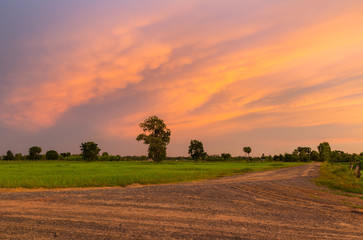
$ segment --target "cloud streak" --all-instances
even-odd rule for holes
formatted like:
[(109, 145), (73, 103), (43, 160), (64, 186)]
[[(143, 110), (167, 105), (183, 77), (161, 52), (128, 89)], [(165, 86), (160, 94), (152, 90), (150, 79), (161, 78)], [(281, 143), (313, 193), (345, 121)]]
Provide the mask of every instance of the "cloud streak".
[[(215, 1), (171, 2), (165, 1), (145, 2), (145, 8), (139, 3), (125, 1), (121, 3), (112, 2), (102, 6), (96, 2), (88, 4), (60, 3), (62, 13), (68, 14), (66, 19), (59, 14), (51, 19), (50, 24), (38, 24), (33, 32), (12, 35), (17, 46), (7, 50), (10, 60), (0, 57), (0, 61), (5, 63), (0, 77), (2, 82), (1, 92), (0, 121), (4, 128), (14, 128), (32, 132), (40, 132), (45, 129), (56, 128), (59, 120), (74, 108), (96, 104), (104, 106), (99, 114), (114, 112), (91, 129), (104, 138), (133, 139), (137, 132), (138, 123), (148, 116), (156, 114), (162, 116), (174, 131), (177, 141), (187, 141), (200, 135), (217, 137), (237, 131), (244, 132), (263, 128), (320, 126), (328, 124), (354, 124), (362, 127), (363, 62), (354, 60), (363, 57), (363, 31), (361, 27), (363, 5), (361, 1), (352, 1), (348, 4), (338, 1), (304, 1), (231, 1), (222, 2)], [(121, 106), (129, 105), (128, 112), (116, 112), (114, 101)], [(6, 7), (16, 9), (20, 6), (1, 3)], [(127, 102), (122, 101), (125, 91), (129, 95)], [(48, 7), (53, 10), (57, 6), (52, 3)], [(48, 14), (39, 17), (49, 18)]]

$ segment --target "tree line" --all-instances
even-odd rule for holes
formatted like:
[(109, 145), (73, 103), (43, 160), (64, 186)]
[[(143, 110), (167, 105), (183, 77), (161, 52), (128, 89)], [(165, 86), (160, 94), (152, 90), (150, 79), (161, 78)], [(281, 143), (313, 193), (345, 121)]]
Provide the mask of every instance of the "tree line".
[(159, 162), (165, 159), (183, 160), (208, 161), (236, 160), (257, 161), (271, 161), (294, 162), (306, 162), (315, 161), (335, 163), (336, 162), (350, 162), (351, 168), (358, 168), (358, 176), (363, 165), (363, 152), (359, 154), (351, 154), (338, 150), (332, 151), (328, 142), (321, 143), (317, 146), (317, 150), (313, 150), (309, 147), (298, 147), (292, 153), (288, 153), (271, 156), (272, 155), (265, 156), (263, 153), (261, 157), (250, 157), (250, 153), (252, 152), (252, 148), (248, 146), (241, 148), (246, 156), (233, 157), (228, 153), (223, 153), (219, 155), (208, 155), (204, 150), (203, 143), (198, 140), (191, 140), (188, 149), (189, 158), (180, 157), (174, 158), (166, 158), (166, 152), (167, 146), (170, 142), (171, 132), (167, 127), (164, 121), (156, 116), (151, 116), (138, 125), (144, 131), (136, 137), (136, 141), (141, 141), (148, 146), (148, 156), (130, 156), (122, 157), (119, 155), (113, 156), (105, 152), (100, 156), (101, 150), (96, 142), (85, 142), (80, 145), (81, 154), (59, 153), (54, 150), (47, 151), (45, 155), (41, 155), (42, 149), (38, 146), (29, 147), (29, 154), (25, 156), (19, 153), (14, 155), (9, 149), (5, 155), (0, 158), (3, 160), (80, 160), (91, 161), (102, 160), (111, 161), (134, 160), (143, 160), (150, 159), (155, 162)]

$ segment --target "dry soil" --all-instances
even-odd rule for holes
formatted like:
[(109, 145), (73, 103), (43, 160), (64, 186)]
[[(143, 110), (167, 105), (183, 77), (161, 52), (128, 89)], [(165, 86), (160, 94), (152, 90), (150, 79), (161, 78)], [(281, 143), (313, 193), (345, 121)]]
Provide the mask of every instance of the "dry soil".
[(310, 180), (316, 177), (320, 171), (318, 163), (302, 166), (196, 182), (163, 185), (135, 186), (124, 188), (110, 188), (14, 191), (4, 190), (0, 191), (0, 239), (320, 239), (363, 239), (363, 210), (352, 206), (363, 206), (363, 199), (334, 194), (323, 188), (315, 186)]

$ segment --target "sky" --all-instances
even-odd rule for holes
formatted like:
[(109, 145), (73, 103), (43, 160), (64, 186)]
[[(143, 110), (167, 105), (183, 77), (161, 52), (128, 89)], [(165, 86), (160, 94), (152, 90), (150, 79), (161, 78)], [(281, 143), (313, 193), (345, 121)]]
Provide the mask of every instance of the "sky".
[(41, 146), (44, 152), (53, 149), (59, 152), (80, 153), (80, 143), (88, 141), (97, 142), (102, 152), (123, 155), (147, 155), (147, 146), (135, 140), (141, 132), (138, 124), (151, 115), (159, 116), (171, 130), (171, 140), (167, 150), (168, 156), (186, 156), (191, 139), (201, 140), (208, 154), (230, 153), (234, 156), (243, 155), (243, 146), (252, 147), (252, 155), (290, 153), (299, 146), (315, 148), (320, 142), (328, 141), (333, 149), (359, 153), (363, 150), (363, 1), (359, 0), (223, 0), (153, 0), (110, 0), (106, 1), (84, 0), (47, 1), (43, 0), (0, 1), (0, 156), (9, 150), (26, 154), (31, 146)]

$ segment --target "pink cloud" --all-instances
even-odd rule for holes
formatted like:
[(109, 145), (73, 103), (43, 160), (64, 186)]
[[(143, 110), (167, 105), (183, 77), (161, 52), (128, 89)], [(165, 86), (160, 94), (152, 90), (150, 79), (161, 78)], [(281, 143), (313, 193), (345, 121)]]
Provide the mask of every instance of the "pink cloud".
[[(235, 131), (249, 131), (264, 127), (300, 127), (330, 124), (363, 124), (361, 111), (363, 86), (362, 81), (363, 64), (360, 60), (363, 54), (362, 41), (363, 31), (361, 27), (363, 5), (361, 1), (352, 1), (350, 5), (334, 0), (328, 7), (318, 1), (291, 2), (249, 1), (231, 1), (227, 3), (204, 1), (189, 3), (179, 2), (152, 6), (153, 11), (145, 10), (133, 14), (123, 15), (109, 7), (104, 19), (93, 19), (85, 13), (72, 17), (83, 19), (82, 24), (75, 22), (76, 27), (67, 21), (57, 35), (54, 30), (46, 30), (39, 36), (32, 35), (21, 45), (24, 51), (23, 68), (10, 74), (14, 83), (4, 95), (0, 110), (0, 122), (6, 126), (34, 131), (55, 126), (62, 115), (76, 107), (102, 102), (107, 106), (107, 101), (121, 91), (129, 91), (133, 93), (126, 104), (135, 105), (134, 109), (114, 114), (94, 128), (106, 138), (133, 138), (139, 132), (138, 123), (149, 115), (161, 115), (180, 138), (189, 138), (197, 132), (206, 136), (216, 136)], [(133, 99), (145, 98), (148, 105), (136, 105)]]

